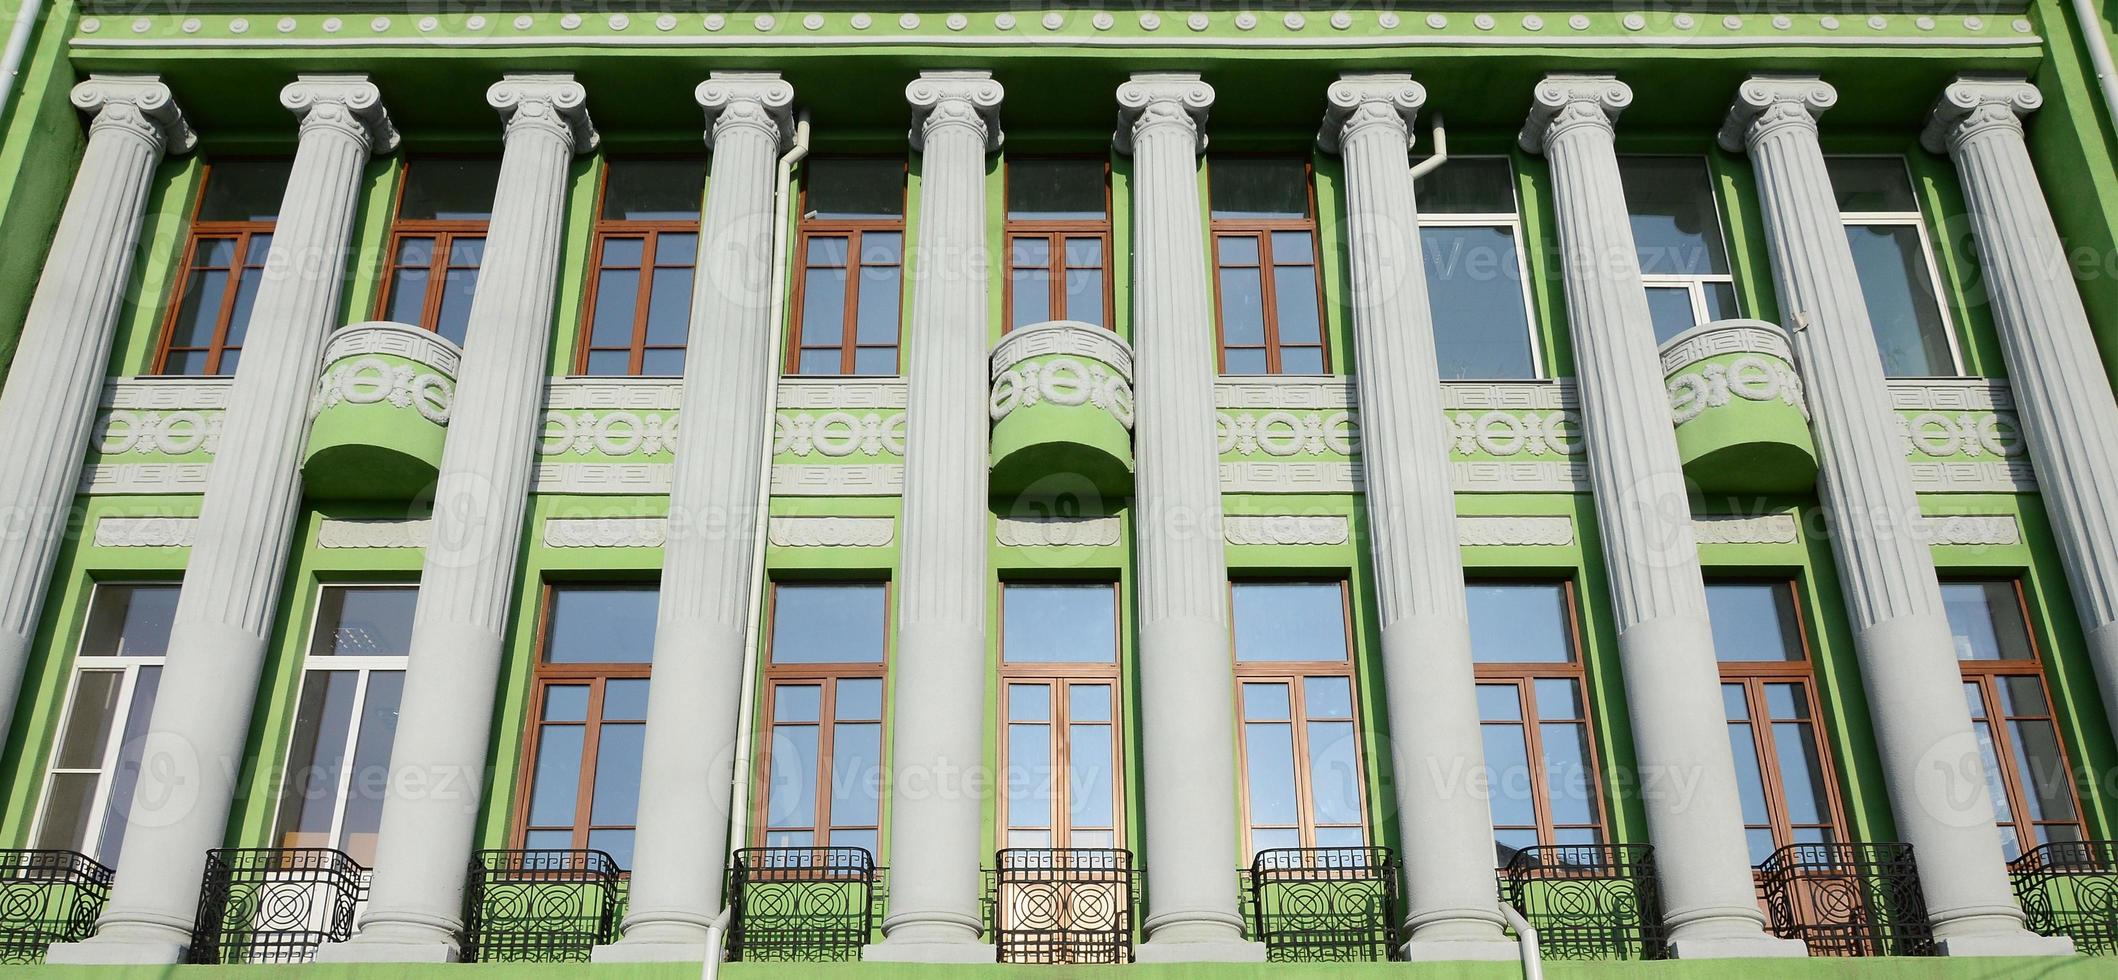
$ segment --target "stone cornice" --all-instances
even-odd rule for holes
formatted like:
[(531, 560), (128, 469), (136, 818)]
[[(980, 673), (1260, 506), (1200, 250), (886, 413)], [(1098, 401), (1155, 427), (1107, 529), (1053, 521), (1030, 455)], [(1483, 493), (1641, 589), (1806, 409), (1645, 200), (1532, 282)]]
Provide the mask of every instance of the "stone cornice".
[(355, 74), (342, 75), (304, 74), (281, 90), (280, 104), (297, 115), (304, 132), (320, 128), (336, 130), (365, 143), (371, 152), (384, 154), (394, 151), (399, 142), (399, 136), (381, 101), (379, 89), (365, 75)]
[(1816, 75), (1761, 73), (1753, 75), (1740, 85), (1718, 137), (1721, 146), (1731, 152), (1745, 152), (1753, 142), (1772, 130), (1791, 125), (1815, 129), (1820, 116), (1837, 102), (1836, 89)]
[(173, 97), (171, 90), (155, 75), (120, 75), (93, 74), (71, 90), (70, 99), (76, 109), (92, 115), (91, 129), (117, 129), (147, 141), (158, 150), (176, 154), (188, 153), (196, 146), (197, 137)]
[(1116, 96), (1120, 107), (1114, 144), (1119, 152), (1129, 154), (1139, 133), (1156, 126), (1181, 126), (1194, 133), (1198, 150), (1205, 149), (1204, 126), (1215, 97), (1214, 89), (1196, 73), (1151, 73), (1137, 73), (1118, 88)]
[(1327, 152), (1337, 152), (1348, 133), (1369, 126), (1392, 127), (1409, 148), (1412, 141), (1412, 128), (1418, 110), (1425, 102), (1427, 90), (1407, 73), (1345, 73), (1326, 90), (1327, 108), (1318, 136), (1319, 146)]
[(1528, 152), (1541, 154), (1548, 145), (1569, 130), (1581, 126), (1594, 126), (1613, 132), (1617, 116), (1632, 102), (1632, 91), (1626, 84), (1609, 74), (1573, 74), (1555, 73), (1546, 76), (1533, 90), (1533, 102), (1528, 119), (1518, 137), (1519, 144)]
[(593, 151), (599, 143), (600, 137), (593, 125), (585, 104), (585, 90), (570, 73), (538, 74), (508, 74), (488, 89), (487, 98), (489, 104), (501, 113), (509, 130), (519, 127), (547, 127), (567, 140), (573, 152), (579, 154)]
[(705, 113), (707, 145), (712, 146), (725, 131), (739, 127), (749, 127), (765, 133), (777, 147), (785, 148), (792, 139), (792, 112), (793, 88), (776, 72), (714, 72), (695, 88), (695, 99)]
[(998, 114), (1005, 90), (987, 71), (928, 71), (907, 85), (905, 93), (913, 114), (908, 138), (914, 151), (923, 151), (929, 133), (950, 126), (962, 126), (977, 134), (988, 152), (998, 150), (1003, 140)]
[(2021, 77), (1960, 75), (1945, 89), (1931, 110), (1921, 137), (1922, 146), (1933, 152), (1941, 153), (1983, 131), (1996, 127), (2022, 132), (2021, 119), (2041, 107), (2044, 99), (2035, 85)]

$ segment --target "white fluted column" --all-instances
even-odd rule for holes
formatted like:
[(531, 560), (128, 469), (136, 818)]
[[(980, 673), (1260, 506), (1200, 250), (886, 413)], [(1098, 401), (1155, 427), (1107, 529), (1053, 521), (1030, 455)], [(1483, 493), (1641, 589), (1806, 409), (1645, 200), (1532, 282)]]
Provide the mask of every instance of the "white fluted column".
[(1404, 864), (1408, 953), (1413, 960), (1513, 959), (1518, 953), (1496, 908), (1489, 800), (1437, 774), (1481, 771), (1484, 765), (1463, 574), (1447, 460), (1449, 451), (1409, 158), (1412, 122), (1427, 93), (1407, 74), (1347, 74), (1331, 86), (1319, 144), (1343, 157), (1354, 321), (1371, 549), (1376, 572), (1385, 688)]
[(394, 149), (397, 138), (373, 85), (360, 75), (310, 75), (282, 89), (281, 103), (300, 118), (299, 142), (229, 402), (219, 449), (211, 468), (181, 590), (117, 875), (95, 938), (52, 948), (50, 963), (175, 963), (189, 942), (206, 853), (223, 842), (235, 779), (242, 768), (256, 690), (301, 500), (300, 457), (307, 430), (307, 410), (324, 342), (337, 320), (348, 242), (370, 154)]
[(549, 344), (571, 158), (597, 146), (582, 87), (567, 74), (517, 74), (491, 86), (486, 99), (506, 119), (503, 155), (478, 290), (468, 316), (464, 358), (440, 468), (384, 808), (368, 908), (353, 940), (319, 949), (318, 960), (344, 962), (437, 962), (455, 959), (467, 865), (473, 849), (509, 603), (515, 584)]
[(1216, 338), (1198, 182), (1198, 155), (1214, 90), (1193, 73), (1139, 73), (1118, 88), (1117, 149), (1133, 156), (1133, 326), (1136, 357), (1136, 519), (1141, 717), (1148, 882), (1147, 939), (1136, 952), (1141, 961), (1262, 961), (1262, 945), (1243, 942), (1234, 865), (1240, 860), (1227, 570), (1220, 530), (1221, 509), (1214, 400)]
[(998, 114), (1004, 90), (986, 71), (927, 71), (905, 88), (912, 111), (911, 143), (922, 159), (920, 208), (907, 343), (908, 420), (893, 681), (890, 836), (892, 886), (883, 942), (866, 948), (866, 960), (921, 962), (993, 962), (996, 949), (981, 942), (981, 835), (991, 787), (968, 776), (981, 765), (985, 736), (986, 602), (989, 565), (987, 369), (986, 154), (1001, 144)]
[(2118, 494), (2118, 410), (2069, 261), (2029, 156), (2021, 119), (2043, 104), (2036, 87), (2024, 79), (1965, 76), (1950, 84), (1933, 110), (1923, 140), (1929, 150), (1947, 153), (1958, 169), (2020, 421), (2089, 648), (2108, 718), (2118, 731)]
[(0, 738), (8, 730), (95, 417), (124, 292), (136, 254), (150, 182), (165, 153), (187, 154), (197, 142), (168, 88), (154, 75), (93, 75), (72, 90), (71, 103), (92, 116), (87, 143), (24, 322), (6, 385), (0, 391), (0, 470), (0, 638)]
[(1552, 74), (1539, 83), (1520, 145), (1549, 159), (1583, 413), (1583, 434), (1612, 596), (1638, 771), (1645, 787), (1689, 785), (1688, 793), (1643, 793), (1671, 952), (1680, 958), (1804, 956), (1803, 943), (1766, 936), (1747, 853), (1738, 782), (1727, 732), (1701, 568), (1693, 540), (1687, 492), (1614, 147), (1614, 119), (1633, 99), (1629, 87), (1610, 75)]
[(775, 73), (716, 72), (695, 91), (706, 116), (712, 157), (691, 319), (680, 417), (728, 422), (679, 429), (669, 509), (641, 775), (633, 867), (622, 942), (595, 950), (596, 961), (699, 961), (709, 957), (706, 929), (723, 907), (734, 749), (737, 740), (749, 602), (753, 588), (753, 553), (766, 429), (746, 422), (766, 416), (776, 360), (770, 291), (777, 155), (791, 134), (792, 88)]
[(1821, 458), (1819, 490), (1846, 599), (1898, 835), (1914, 846), (1923, 893), (1939, 944), (1949, 955), (2010, 955), (2069, 952), (2070, 940), (2041, 938), (2025, 930), (2006, 869), (1931, 555), (1917, 527), (1918, 509), (1882, 365), (1818, 138), (1817, 118), (1837, 101), (1835, 89), (1812, 75), (1755, 75), (1741, 85), (1719, 139), (1724, 148), (1752, 155), (1780, 309), (1789, 318)]

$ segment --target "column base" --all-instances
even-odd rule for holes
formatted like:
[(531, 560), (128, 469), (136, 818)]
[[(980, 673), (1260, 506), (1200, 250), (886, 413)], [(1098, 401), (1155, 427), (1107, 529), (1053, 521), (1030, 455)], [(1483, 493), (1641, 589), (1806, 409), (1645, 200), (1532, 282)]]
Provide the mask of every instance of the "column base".
[(1267, 961), (1267, 947), (1262, 943), (1243, 941), (1149, 941), (1136, 946), (1135, 957), (1137, 963), (1263, 963)]
[(928, 964), (991, 964), (998, 962), (998, 951), (995, 945), (970, 942), (892, 942), (887, 941), (863, 947), (861, 960), (865, 962), (915, 963)]
[(437, 942), (365, 941), (357, 938), (348, 941), (325, 944), (317, 949), (313, 962), (324, 963), (420, 964), (458, 962), (459, 952), (453, 943)]
[(596, 946), (591, 951), (591, 963), (659, 963), (670, 962), (703, 963), (713, 954), (706, 943), (658, 942), (621, 942)]
[(84, 941), (54, 944), (48, 948), (43, 962), (50, 964), (112, 966), (139, 965), (171, 965), (183, 963), (187, 949), (187, 945), (156, 941), (91, 939)]
[(1760, 933), (1755, 935), (1706, 937), (1673, 940), (1669, 945), (1670, 957), (1677, 959), (1791, 958), (1799, 958), (1808, 956), (1807, 944), (1800, 940), (1779, 938)]
[(1937, 955), (1953, 957), (2000, 957), (2071, 956), (2077, 952), (2072, 938), (2043, 936), (2026, 931), (2010, 933), (1943, 938), (1936, 939)]
[(1401, 946), (1401, 953), (1407, 961), (1416, 962), (1498, 961), (1515, 961), (1521, 957), (1521, 947), (1515, 941), (1503, 940), (1413, 940)]

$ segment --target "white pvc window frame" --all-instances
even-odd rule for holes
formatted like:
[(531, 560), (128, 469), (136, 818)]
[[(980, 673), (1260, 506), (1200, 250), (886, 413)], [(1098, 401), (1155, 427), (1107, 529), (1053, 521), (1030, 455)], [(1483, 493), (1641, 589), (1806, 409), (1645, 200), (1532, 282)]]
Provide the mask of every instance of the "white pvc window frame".
[[(290, 702), (294, 724), (299, 724), (302, 700), (317, 673), (353, 673), (358, 674), (345, 734), (345, 753), (333, 792), (332, 815), (327, 847), (346, 852), (345, 822), (353, 780), (359, 775), (354, 762), (357, 755), (360, 730), (374, 674), (391, 672), (404, 673), (408, 667), (408, 655), (367, 656), (323, 655), (316, 654), (324, 595), (329, 592), (374, 589), (418, 590), (417, 583), (373, 582), (321, 582), (317, 585), (309, 615), (301, 678)], [(275, 802), (272, 844), (277, 848), (291, 829), (282, 824), (286, 795), (294, 790), (288, 783), (301, 763), (291, 755), (303, 742), (290, 724), (281, 755), (283, 761)]]
[[(82, 629), (75, 642), (75, 657), (44, 777), (40, 786), (36, 815), (28, 838), (34, 846), (41, 846), (54, 786), (60, 776), (94, 774), (96, 783), (84, 828), (87, 839), (76, 842), (75, 850), (99, 861), (103, 861), (103, 833), (108, 817), (112, 784), (125, 743), (122, 736), (129, 726), (133, 704), (143, 669), (166, 667), (167, 656), (83, 655), (96, 607), (106, 590), (146, 587), (175, 587), (175, 582), (146, 580), (117, 580), (93, 582)], [(59, 766), (63, 739), (71, 728), (84, 676), (91, 673), (116, 673), (121, 675), (105, 745), (96, 769)]]
[(1895, 162), (1905, 178), (1907, 191), (1913, 196), (1915, 207), (1910, 211), (1841, 211), (1841, 222), (1843, 227), (1910, 227), (1915, 231), (1928, 281), (1926, 287), (1931, 294), (1949, 350), (1952, 373), (1941, 375), (1909, 376), (1889, 376), (1894, 379), (1927, 377), (1960, 378), (1967, 374), (1956, 322), (1952, 313), (1924, 211), (1920, 210), (1918, 187), (1908, 163), (1902, 155), (1883, 153), (1827, 153), (1826, 160), (1844, 159), (1886, 160)]
[(1430, 213), (1423, 208), (1419, 211), (1418, 228), (1506, 228), (1514, 244), (1524, 323), (1527, 333), (1530, 374), (1525, 378), (1480, 378), (1444, 379), (1444, 383), (1473, 384), (1483, 382), (1505, 382), (1549, 379), (1539, 316), (1531, 287), (1534, 273), (1528, 259), (1518, 172), (1511, 158), (1502, 154), (1453, 156), (1451, 160), (1457, 162), (1497, 160), (1507, 168), (1509, 195), (1514, 208), (1506, 212)]
[(1722, 244), (1724, 263), (1729, 270), (1716, 274), (1641, 273), (1643, 285), (1648, 289), (1665, 288), (1684, 288), (1691, 301), (1694, 327), (1716, 320), (1706, 297), (1706, 283), (1725, 284), (1740, 316), (1741, 296), (1735, 284), (1731, 243), (1727, 234), (1721, 199), (1710, 160), (1706, 156), (1671, 153), (1644, 153), (1639, 154), (1620, 154), (1618, 158), (1621, 172), (1628, 160), (1689, 161), (1696, 164), (1705, 181), (1708, 197), (1708, 209), (1714, 220), (1713, 232)]

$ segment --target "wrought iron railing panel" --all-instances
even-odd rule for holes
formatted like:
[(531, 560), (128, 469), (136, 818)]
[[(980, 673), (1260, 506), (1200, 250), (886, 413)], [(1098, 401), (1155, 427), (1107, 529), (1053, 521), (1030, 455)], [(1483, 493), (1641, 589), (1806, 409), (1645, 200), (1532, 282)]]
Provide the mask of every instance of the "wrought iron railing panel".
[(728, 945), (728, 959), (746, 961), (857, 961), (871, 939), (878, 906), (878, 871), (872, 854), (864, 848), (750, 848), (737, 851), (731, 866), (728, 894), (733, 912)]
[(83, 854), (64, 850), (0, 850), (0, 965), (39, 963), (52, 943), (78, 941), (90, 935), (107, 897), (113, 870)]
[(272, 963), (307, 963), (321, 944), (350, 939), (358, 905), (365, 900), (369, 871), (345, 853), (329, 848), (258, 848), (254, 849), (214, 849), (207, 856), (189, 958), (199, 964)]
[(1506, 900), (1536, 929), (1543, 955), (1549, 959), (1611, 960), (1656, 959), (1665, 956), (1665, 943), (1650, 844), (1538, 845), (1517, 851), (1504, 871)]
[(2094, 955), (2118, 955), (2118, 841), (2101, 840), (2051, 843), (2028, 852), (2010, 863), (2016, 895), (2026, 915), (2028, 927), (2039, 934), (2072, 937), (2079, 952)]
[(1933, 941), (1911, 845), (1894, 842), (1871, 843), (1793, 844), (1777, 850), (1758, 866), (1759, 884), (1776, 936), (1804, 940), (1811, 956), (1927, 955), (1933, 953)]
[(1247, 903), (1253, 940), (1264, 943), (1272, 961), (1382, 961), (1393, 957), (1400, 944), (1397, 933), (1401, 921), (1398, 860), (1390, 849), (1378, 847), (1271, 849), (1258, 852), (1246, 877), (1250, 893)]
[(465, 896), (462, 959), (468, 962), (587, 962), (594, 947), (615, 942), (618, 937), (619, 909), (625, 873), (608, 853), (596, 850), (480, 850), (473, 855)]
[(1064, 849), (1015, 849), (1000, 850), (992, 878), (991, 927), (1000, 963), (1129, 963), (1133, 957), (1133, 932), (1140, 880), (1130, 850), (1086, 848)]

